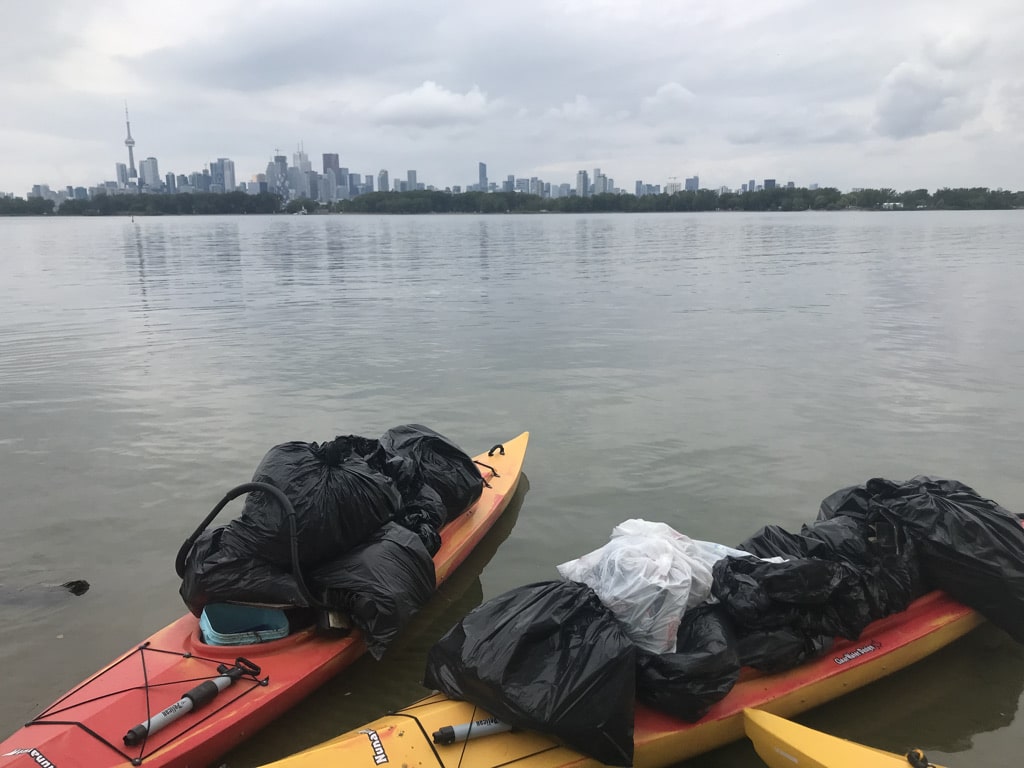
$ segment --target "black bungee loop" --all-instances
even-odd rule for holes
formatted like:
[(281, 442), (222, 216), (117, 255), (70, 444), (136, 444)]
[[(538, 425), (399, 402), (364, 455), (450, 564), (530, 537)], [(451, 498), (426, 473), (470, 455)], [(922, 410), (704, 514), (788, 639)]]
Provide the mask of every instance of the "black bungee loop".
[(931, 763), (923, 751), (916, 748), (909, 751), (906, 755), (907, 761), (912, 768), (935, 768), (933, 763)]
[(300, 593), (311, 607), (322, 609), (326, 607), (313, 596), (306, 585), (302, 576), (299, 559), (296, 512), (285, 494), (275, 486), (261, 482), (248, 482), (231, 489), (206, 517), (182, 545), (177, 554), (175, 562), (175, 570), (180, 579), (184, 577), (186, 560), (196, 541), (217, 515), (229, 502), (242, 495), (253, 492), (262, 492), (270, 494), (281, 506), (288, 518), (291, 538), (291, 552), (293, 571)]

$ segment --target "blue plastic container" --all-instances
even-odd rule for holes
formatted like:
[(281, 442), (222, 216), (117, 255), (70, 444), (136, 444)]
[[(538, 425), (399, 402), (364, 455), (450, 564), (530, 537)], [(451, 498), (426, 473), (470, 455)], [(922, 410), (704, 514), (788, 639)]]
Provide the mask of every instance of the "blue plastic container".
[(211, 603), (204, 607), (199, 623), (203, 638), (207, 644), (224, 646), (255, 644), (279, 639), (288, 635), (289, 628), (287, 617), (282, 610), (271, 608), (225, 603)]

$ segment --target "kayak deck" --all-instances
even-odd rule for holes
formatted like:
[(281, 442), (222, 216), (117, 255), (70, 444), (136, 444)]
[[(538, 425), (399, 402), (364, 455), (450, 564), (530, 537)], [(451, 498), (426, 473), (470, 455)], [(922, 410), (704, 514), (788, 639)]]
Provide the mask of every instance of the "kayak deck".
[(745, 731), (759, 756), (769, 768), (910, 768), (911, 764), (906, 756), (879, 750), (809, 728), (765, 711), (747, 710), (743, 713)]
[[(247, 646), (213, 646), (202, 642), (197, 617), (186, 614), (125, 654), (69, 692), (0, 745), (0, 768), (53, 764), (65, 768), (101, 768), (105, 766), (205, 766), (288, 709), (361, 656), (367, 648), (358, 629), (344, 635), (325, 634), (310, 626), (277, 640)], [(503, 445), (503, 452), (476, 456), (485, 485), (478, 503), (441, 529), (442, 545), (433, 558), (439, 586), (462, 563), (505, 510), (518, 485), (529, 436), (526, 432)], [(126, 731), (176, 703), (187, 690), (218, 675), (218, 665), (233, 666), (240, 656), (261, 669), (258, 675), (244, 676), (204, 706), (174, 722), (133, 748), (123, 745)]]
[[(639, 704), (636, 708), (634, 735), (634, 768), (663, 768), (744, 738), (744, 708), (763, 708), (784, 716), (796, 715), (914, 663), (966, 634), (983, 621), (977, 613), (937, 590), (917, 599), (904, 611), (871, 623), (857, 641), (838, 640), (828, 654), (780, 674), (762, 675), (746, 669), (732, 691), (696, 723), (684, 722)], [(300, 753), (270, 764), (266, 768), (310, 768), (325, 765), (342, 765), (357, 768), (386, 764), (423, 768), (596, 768), (601, 765), (540, 733), (517, 731), (496, 734), (449, 745), (434, 745), (430, 734), (444, 726), (465, 724), (486, 718), (491, 714), (466, 702), (455, 701), (436, 693), (408, 707)]]

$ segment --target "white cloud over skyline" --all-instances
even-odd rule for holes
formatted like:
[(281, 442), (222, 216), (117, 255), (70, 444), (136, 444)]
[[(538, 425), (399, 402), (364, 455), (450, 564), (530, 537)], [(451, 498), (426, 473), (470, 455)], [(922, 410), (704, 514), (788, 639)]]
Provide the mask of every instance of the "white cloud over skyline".
[(703, 187), (736, 186), (750, 178), (850, 187), (988, 186), (1020, 189), (1024, 139), (1024, 19), (1018, 0), (978, 0), (973, 3), (866, 0), (858, 4), (805, 0), (632, 0), (522, 0), (514, 4), (452, 0), (437, 4), (376, 0), (127, 2), (123, 0), (35, 3), (0, 0), (5, 26), (0, 39), (0, 138), (7, 149), (0, 190), (22, 195), (34, 184), (89, 186), (114, 177), (114, 163), (125, 161), (123, 103), (130, 105), (137, 160), (157, 156), (162, 173), (198, 171), (216, 157), (232, 157), (239, 181), (263, 171), (274, 150), (290, 155), (301, 141), (317, 169), (321, 152), (337, 152), (350, 171), (371, 175), (386, 168), (394, 179), (415, 168), (421, 181), (440, 187), (475, 183), (477, 162), (486, 162), (491, 180), (534, 175), (555, 183), (574, 182), (576, 170), (599, 168), (629, 191), (637, 178), (653, 184), (699, 173)]

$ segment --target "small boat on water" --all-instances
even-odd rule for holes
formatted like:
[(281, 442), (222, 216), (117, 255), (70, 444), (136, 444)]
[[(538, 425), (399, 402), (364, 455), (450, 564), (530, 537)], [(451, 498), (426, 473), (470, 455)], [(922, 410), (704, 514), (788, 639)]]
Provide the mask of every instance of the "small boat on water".
[[(213, 645), (205, 642), (200, 619), (189, 613), (147, 638), (69, 692), (0, 744), (0, 768), (29, 768), (33, 766), (68, 768), (111, 768), (127, 766), (198, 768), (209, 764), (287, 710), (365, 653), (367, 646), (362, 633), (355, 627), (346, 635), (323, 633), (314, 626), (301, 627), (278, 639), (246, 645)], [(432, 558), (438, 586), (465, 560), (505, 511), (519, 483), (530, 433), (526, 432), (474, 458), (483, 480), (483, 492), (474, 505), (440, 529), (441, 546)], [(230, 493), (206, 520), (205, 526), (231, 497)], [(158, 730), (153, 724), (167, 722)]]
[(769, 768), (937, 768), (920, 749), (912, 749), (902, 755), (879, 750), (815, 730), (762, 710), (748, 709), (744, 711), (745, 732), (759, 756)]
[[(747, 670), (729, 694), (712, 706), (708, 714), (696, 722), (686, 722), (637, 703), (634, 724), (634, 768), (664, 768), (744, 738), (745, 709), (767, 707), (786, 716), (798, 714), (884, 677), (937, 651), (983, 623), (980, 614), (936, 590), (914, 601), (907, 609), (871, 623), (858, 641), (838, 639), (829, 653), (787, 671), (766, 675)], [(333, 765), (360, 768), (394, 764), (422, 768), (599, 768), (601, 763), (567, 747), (544, 734), (520, 730), (495, 732), (487, 727), (490, 714), (468, 702), (456, 701), (438, 692), (400, 710), (285, 759), (270, 764), (265, 768), (310, 768)], [(477, 733), (488, 736), (440, 744), (432, 735), (448, 726), (462, 726), (484, 723)]]

